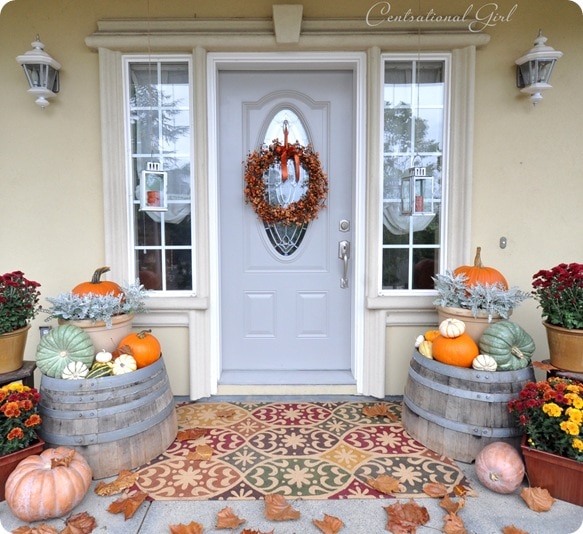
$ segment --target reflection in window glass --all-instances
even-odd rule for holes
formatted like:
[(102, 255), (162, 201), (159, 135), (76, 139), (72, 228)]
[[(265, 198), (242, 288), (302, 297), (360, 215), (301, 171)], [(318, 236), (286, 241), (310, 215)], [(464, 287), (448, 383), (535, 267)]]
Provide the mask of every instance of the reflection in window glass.
[[(444, 152), (445, 97), (445, 60), (385, 60), (384, 82), (383, 177), (382, 290), (395, 290), (434, 289), (432, 277), (438, 271), (441, 248), (441, 237), (442, 168)], [(410, 177), (414, 167), (421, 168), (423, 175), (433, 179), (423, 181), (425, 198), (417, 193), (407, 194), (409, 185), (414, 186), (412, 181), (402, 181), (404, 177)]]
[[(128, 92), (129, 130), (130, 135), (133, 202), (133, 243), (136, 273), (146, 288), (160, 291), (181, 290), (190, 290), (194, 287), (192, 267), (193, 261), (191, 175), (191, 153), (193, 144), (191, 122), (191, 111), (188, 61), (161, 60), (146, 62), (130, 62), (128, 66), (129, 83)], [(159, 165), (159, 169), (167, 173), (167, 209), (154, 211), (140, 210), (140, 182), (143, 172), (152, 163)]]

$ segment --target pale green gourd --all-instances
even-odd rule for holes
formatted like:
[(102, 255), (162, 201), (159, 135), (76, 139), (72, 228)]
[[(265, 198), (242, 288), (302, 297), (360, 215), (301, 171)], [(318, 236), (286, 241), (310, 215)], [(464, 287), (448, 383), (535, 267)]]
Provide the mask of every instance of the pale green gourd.
[(517, 370), (526, 367), (531, 363), (531, 359), (535, 349), (535, 344), (531, 336), (521, 327), (517, 324), (510, 321), (500, 321), (489, 326), (482, 335), (479, 341), (479, 345), (481, 353), (490, 355), (497, 361), (497, 371)]
[(67, 324), (68, 325), (61, 325), (53, 329), (46, 335), (42, 337), (37, 349), (36, 356), (37, 366), (44, 375), (55, 378), (61, 378), (64, 370), (69, 363), (74, 362), (81, 362), (90, 367), (94, 358), (94, 347), (90, 337), (84, 330), (76, 326)]

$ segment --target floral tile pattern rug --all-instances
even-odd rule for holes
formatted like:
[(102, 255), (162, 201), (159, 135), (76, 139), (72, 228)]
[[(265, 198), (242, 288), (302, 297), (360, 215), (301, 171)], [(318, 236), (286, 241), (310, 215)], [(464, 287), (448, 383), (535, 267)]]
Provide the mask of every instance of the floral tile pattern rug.
[[(279, 493), (288, 498), (315, 499), (388, 498), (374, 489), (366, 481), (382, 475), (389, 475), (399, 480), (403, 491), (397, 494), (398, 498), (425, 497), (421, 487), (428, 482), (441, 482), (449, 487), (468, 483), (454, 462), (427, 449), (408, 435), (400, 422), (401, 404), (391, 402), (380, 402), (393, 417), (366, 417), (362, 408), (372, 405), (362, 402), (290, 402), (222, 403), (190, 403), (177, 406), (179, 430), (195, 429), (204, 436), (173, 442), (166, 452), (140, 468), (136, 486), (154, 500), (244, 500), (261, 499), (267, 494)], [(199, 451), (204, 451), (202, 460), (197, 458)]]

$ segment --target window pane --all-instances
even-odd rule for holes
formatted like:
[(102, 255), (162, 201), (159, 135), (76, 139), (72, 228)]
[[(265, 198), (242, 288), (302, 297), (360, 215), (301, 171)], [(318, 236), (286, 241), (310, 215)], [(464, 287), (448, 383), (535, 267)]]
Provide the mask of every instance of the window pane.
[(442, 169), (445, 119), (445, 61), (426, 61), (422, 58), (415, 60), (391, 60), (385, 62), (384, 98), (383, 167), (383, 245), (382, 288), (399, 290), (434, 289), (431, 278), (438, 268), (441, 243), (440, 215), (442, 184)]
[[(191, 153), (193, 144), (191, 124), (189, 73), (189, 62), (166, 61), (162, 60), (149, 62), (129, 62), (129, 127), (132, 155), (132, 189), (134, 193), (134, 205), (132, 226), (136, 268), (138, 275), (147, 288), (161, 290), (193, 290), (192, 256), (193, 252), (192, 233), (192, 205), (191, 190), (192, 186)], [(165, 184), (165, 204), (152, 209), (141, 200), (143, 172), (153, 167), (158, 172), (166, 173)]]

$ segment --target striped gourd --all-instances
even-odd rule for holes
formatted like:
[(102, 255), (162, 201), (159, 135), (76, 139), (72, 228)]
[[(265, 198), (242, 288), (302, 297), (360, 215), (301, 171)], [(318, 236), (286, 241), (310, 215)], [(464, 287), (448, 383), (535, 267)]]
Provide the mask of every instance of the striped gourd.
[(112, 366), (107, 363), (98, 363), (93, 365), (86, 377), (88, 379), (98, 378), (106, 376), (112, 376)]
[(37, 366), (44, 375), (54, 378), (61, 378), (64, 370), (70, 362), (81, 362), (90, 367), (93, 361), (95, 352), (91, 338), (84, 330), (74, 325), (67, 324), (61, 325), (53, 329), (46, 335), (42, 337), (37, 349), (36, 356)]

